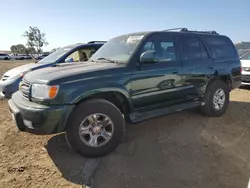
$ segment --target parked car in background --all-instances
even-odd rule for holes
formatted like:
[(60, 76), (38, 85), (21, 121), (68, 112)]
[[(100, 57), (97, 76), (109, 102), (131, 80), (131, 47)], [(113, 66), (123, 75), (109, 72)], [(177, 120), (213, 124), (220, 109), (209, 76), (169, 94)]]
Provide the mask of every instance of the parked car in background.
[[(47, 67), (54, 66), (58, 64), (62, 64), (68, 62), (74, 62), (85, 61), (103, 45), (105, 43), (92, 43), (82, 44), (78, 43), (80, 44), (76, 44), (64, 47), (58, 50), (41, 60), (36, 63), (32, 63), (20, 66), (10, 70), (5, 73), (0, 81), (0, 95), (6, 97), (6, 98), (10, 98), (12, 94), (18, 90), (20, 81), (21, 81), (23, 76), (27, 73), (35, 70), (40, 69)], [(71, 60), (73, 61), (69, 61), (69, 59)]]
[(70, 66), (66, 65), (31, 72), (25, 75), (22, 82), (20, 91), (16, 92), (9, 101), (9, 106), (18, 128), (22, 131), (29, 130), (46, 134), (66, 132), (67, 141), (71, 147), (84, 156), (91, 157), (98, 157), (108, 154), (116, 148), (124, 135), (125, 127), (125, 120), (136, 122), (187, 109), (199, 107), (204, 115), (215, 117), (223, 115), (227, 109), (229, 102), (229, 94), (231, 90), (240, 86), (241, 82), (240, 60), (234, 45), (230, 39), (213, 31), (209, 32), (190, 31), (184, 28), (178, 31), (173, 30), (133, 33), (113, 38), (104, 45), (86, 62)]
[(10, 60), (11, 58), (8, 54), (2, 53), (0, 53), (0, 60)]
[(242, 76), (241, 80), (242, 80), (241, 84), (244, 85), (250, 85), (250, 50), (247, 51), (243, 54), (240, 56), (241, 61), (242, 73), (241, 71)]
[(27, 60), (32, 59), (31, 55), (25, 54), (18, 54), (14, 53), (10, 55), (11, 59), (18, 60)]
[(28, 54), (24, 55), (24, 56), (26, 60), (31, 60), (32, 58), (32, 56)]
[(38, 55), (40, 56), (35, 57), (35, 60), (41, 60), (49, 55), (50, 54), (41, 54), (43, 55)]

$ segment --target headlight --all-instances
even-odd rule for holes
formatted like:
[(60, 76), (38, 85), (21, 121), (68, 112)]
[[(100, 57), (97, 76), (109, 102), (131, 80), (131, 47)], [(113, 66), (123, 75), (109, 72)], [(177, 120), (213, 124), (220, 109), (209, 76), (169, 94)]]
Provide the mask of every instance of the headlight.
[(55, 98), (58, 92), (59, 88), (59, 86), (57, 85), (50, 86), (42, 84), (32, 84), (31, 89), (31, 95), (33, 98), (40, 99), (51, 99)]
[(28, 70), (26, 71), (25, 71), (19, 74), (21, 75), (18, 75), (22, 78), (23, 77), (25, 77), (23, 76), (32, 70)]

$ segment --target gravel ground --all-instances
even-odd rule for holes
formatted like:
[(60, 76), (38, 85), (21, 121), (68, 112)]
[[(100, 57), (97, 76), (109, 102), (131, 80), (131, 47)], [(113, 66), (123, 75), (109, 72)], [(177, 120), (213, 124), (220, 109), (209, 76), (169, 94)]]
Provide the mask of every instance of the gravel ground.
[[(137, 187), (148, 188), (181, 188), (185, 187), (196, 188), (246, 188), (249, 180), (250, 160), (250, 154), (249, 150), (250, 144), (250, 93), (248, 88), (242, 88), (231, 92), (231, 102), (228, 110), (225, 115), (219, 118), (210, 118), (202, 116), (197, 110), (185, 111), (154, 119), (133, 125), (128, 125), (127, 134), (123, 142), (114, 153), (102, 159), (100, 166), (95, 175), (95, 188), (133, 188)], [(46, 136), (33, 135), (28, 133), (22, 133), (18, 132), (14, 124), (8, 111), (7, 101), (3, 99), (0, 103), (0, 160), (0, 187), (23, 187), (35, 188), (50, 187), (72, 187), (70, 188), (80, 187), (80, 175), (85, 159), (80, 156), (69, 149), (62, 134)], [(0, 62), (0, 76), (4, 72), (23, 63), (9, 62)]]

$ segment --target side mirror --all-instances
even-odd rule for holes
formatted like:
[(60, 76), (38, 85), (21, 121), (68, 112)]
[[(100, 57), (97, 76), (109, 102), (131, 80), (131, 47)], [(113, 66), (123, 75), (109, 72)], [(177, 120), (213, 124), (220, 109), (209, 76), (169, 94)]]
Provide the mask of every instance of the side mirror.
[(71, 57), (65, 59), (65, 63), (72, 62), (73, 62), (73, 58), (69, 58)]
[(153, 50), (147, 50), (149, 51), (145, 51), (145, 52), (141, 54), (140, 58), (140, 62), (143, 63), (156, 63), (158, 61), (156, 57), (155, 56), (155, 51)]

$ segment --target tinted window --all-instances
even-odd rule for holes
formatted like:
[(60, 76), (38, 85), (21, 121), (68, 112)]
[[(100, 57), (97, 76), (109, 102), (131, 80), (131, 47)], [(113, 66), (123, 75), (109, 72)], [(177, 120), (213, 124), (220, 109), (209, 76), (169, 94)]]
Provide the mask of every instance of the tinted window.
[(198, 38), (191, 36), (180, 36), (182, 47), (182, 51), (183, 59), (186, 60), (200, 60), (208, 57), (206, 50), (202, 43), (200, 42)]
[(204, 59), (208, 58), (208, 55), (206, 50), (202, 42), (200, 40), (200, 47), (203, 60)]
[(225, 37), (221, 37), (209, 36), (210, 37), (205, 37), (206, 42), (212, 47), (214, 51), (217, 58), (234, 57), (236, 56), (236, 52), (234, 47), (230, 41), (230, 40)]
[(163, 36), (155, 35), (148, 39), (148, 40), (142, 49), (141, 54), (146, 51), (149, 50), (155, 50), (155, 54), (157, 59), (158, 59), (158, 62), (167, 62), (176, 60), (175, 47), (174, 42), (174, 38), (171, 36), (167, 35)]
[(152, 42), (147, 42), (144, 47), (143, 50), (144, 51), (151, 50), (155, 50), (154, 43)]

